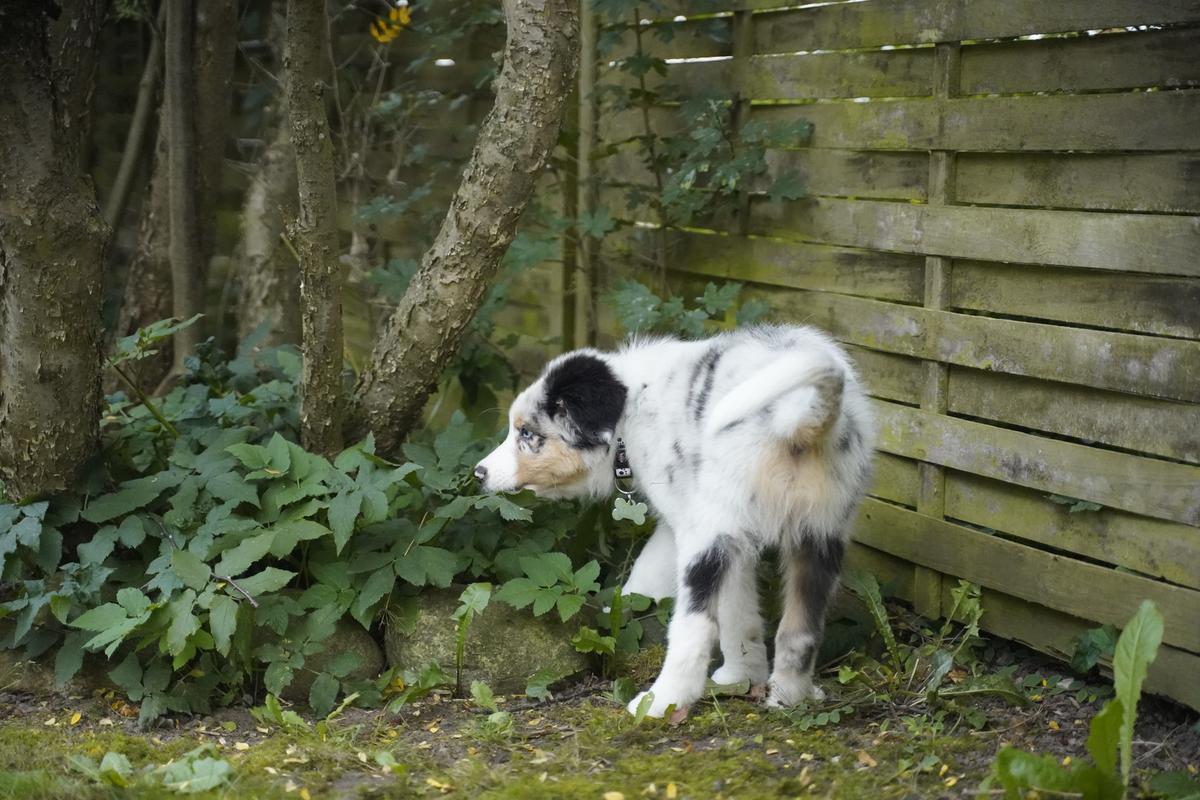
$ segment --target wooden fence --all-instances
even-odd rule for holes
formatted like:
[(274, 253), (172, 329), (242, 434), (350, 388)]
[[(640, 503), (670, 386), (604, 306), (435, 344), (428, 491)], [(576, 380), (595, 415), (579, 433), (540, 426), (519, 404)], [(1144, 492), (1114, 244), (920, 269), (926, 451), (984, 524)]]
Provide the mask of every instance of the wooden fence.
[[(1063, 657), (1073, 652), (1072, 637), (1102, 623), (1123, 624), (1146, 597), (1156, 602), (1166, 621), (1165, 644), (1151, 671), (1149, 688), (1200, 709), (1200, 215), (1200, 3), (1193, 0), (993, 0), (873, 0), (784, 9), (778, 0), (676, 2), (644, 32), (671, 29), (668, 41), (649, 36), (655, 55), (673, 60), (664, 81), (684, 87), (726, 87), (750, 119), (812, 122), (813, 135), (805, 148), (769, 152), (770, 171), (799, 170), (810, 195), (794, 202), (751, 196), (740, 220), (672, 233), (670, 267), (685, 280), (737, 279), (772, 306), (777, 318), (821, 325), (847, 344), (869, 386), (880, 429), (877, 479), (855, 527), (850, 563), (870, 570), (930, 618), (948, 611), (949, 590), (960, 577), (983, 586), (984, 629)], [(641, 114), (635, 110), (601, 117), (601, 142), (615, 145), (640, 132)], [(631, 154), (609, 158), (608, 183), (643, 183), (647, 176)], [(666, 107), (650, 115), (661, 131), (675, 122)], [(653, 214), (632, 212), (625, 216), (653, 225)]]

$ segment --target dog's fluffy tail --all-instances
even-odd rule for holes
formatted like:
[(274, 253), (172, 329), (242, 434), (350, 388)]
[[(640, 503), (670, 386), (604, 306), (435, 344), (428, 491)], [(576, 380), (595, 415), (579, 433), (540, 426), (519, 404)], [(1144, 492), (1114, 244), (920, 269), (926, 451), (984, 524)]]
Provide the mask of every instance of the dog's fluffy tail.
[(769, 429), (776, 438), (811, 442), (817, 439), (831, 428), (839, 417), (846, 376), (846, 368), (827, 353), (793, 353), (782, 356), (756, 371), (717, 402), (705, 422), (705, 433), (712, 435), (765, 410), (768, 414)]

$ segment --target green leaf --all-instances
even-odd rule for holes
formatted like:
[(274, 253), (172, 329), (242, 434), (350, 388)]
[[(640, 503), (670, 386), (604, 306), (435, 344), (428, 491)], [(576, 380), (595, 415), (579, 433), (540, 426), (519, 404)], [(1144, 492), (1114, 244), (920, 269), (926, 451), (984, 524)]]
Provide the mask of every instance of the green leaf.
[(260, 503), (256, 487), (236, 472), (226, 472), (217, 475), (208, 481), (205, 488), (215, 497), (227, 501), (233, 500), (251, 504), (258, 507)]
[(108, 673), (109, 678), (135, 702), (139, 701), (144, 693), (142, 682), (143, 678), (143, 670), (135, 653), (129, 653), (125, 659), (115, 668)]
[(893, 669), (902, 670), (902, 660), (877, 581), (873, 575), (861, 570), (847, 570), (842, 579), (843, 585), (862, 600), (871, 614), (877, 631), (883, 639), (891, 659)]
[(1123, 782), (1128, 785), (1132, 767), (1132, 748), (1133, 730), (1138, 701), (1149, 664), (1154, 661), (1163, 636), (1163, 618), (1152, 601), (1144, 600), (1135, 615), (1125, 627), (1117, 643), (1113, 658), (1115, 698), (1120, 700), (1123, 708), (1123, 722), (1120, 733), (1121, 774)]
[(1097, 767), (1104, 772), (1115, 775), (1117, 771), (1117, 763), (1121, 729), (1124, 717), (1124, 709), (1120, 700), (1115, 698), (1107, 703), (1102, 710), (1093, 717), (1087, 742), (1087, 749)]
[(308, 700), (310, 707), (316, 715), (324, 717), (332, 711), (339, 689), (339, 681), (331, 675), (323, 672), (316, 677), (310, 689)]
[(362, 500), (362, 493), (355, 490), (341, 493), (334, 497), (330, 504), (328, 512), (328, 520), (333, 533), (336, 553), (340, 553), (352, 535), (356, 519), (360, 511)]
[(479, 582), (468, 585), (460, 595), (459, 599), (460, 604), (452, 616), (456, 619), (460, 619), (469, 614), (481, 614), (486, 608), (489, 603), (492, 593), (492, 584)]
[(498, 705), (492, 690), (484, 681), (474, 680), (471, 684), (470, 689), (472, 700), (478, 707), (494, 713), (498, 710)]
[(577, 651), (583, 653), (597, 653), (612, 656), (615, 652), (616, 642), (614, 637), (600, 635), (596, 630), (584, 625), (572, 638), (571, 642)]
[(540, 700), (545, 700), (551, 697), (549, 687), (573, 673), (567, 670), (556, 669), (547, 667), (538, 670), (528, 679), (525, 692), (527, 696)]
[(206, 757), (173, 761), (168, 763), (163, 773), (163, 785), (179, 793), (197, 793), (209, 791), (218, 787), (229, 781), (232, 775), (232, 767), (226, 760)]
[(168, 628), (165, 640), (168, 652), (172, 655), (179, 655), (187, 645), (189, 637), (199, 629), (200, 625), (199, 620), (193, 613), (196, 596), (194, 591), (188, 589), (180, 596), (170, 602), (168, 606), (171, 622)]
[(237, 626), (238, 603), (227, 595), (219, 594), (213, 597), (209, 610), (209, 627), (213, 637), (217, 651), (223, 656), (228, 656), (232, 639)]
[(365, 627), (369, 627), (372, 621), (371, 609), (384, 597), (391, 592), (396, 580), (396, 574), (391, 566), (386, 566), (373, 572), (363, 585), (351, 606), (351, 615)]
[(247, 443), (240, 443), (227, 446), (226, 451), (238, 459), (242, 465), (251, 470), (259, 470), (271, 465), (271, 455), (266, 447)]
[(505, 521), (532, 521), (532, 511), (500, 495), (490, 495), (479, 499), (475, 503), (475, 509), (496, 510)]
[(433, 585), (444, 588), (449, 586), (458, 572), (468, 564), (466, 556), (440, 548), (416, 544), (407, 554), (396, 562), (395, 569), (398, 576), (415, 586)]
[(103, 631), (116, 625), (127, 618), (126, 610), (121, 606), (115, 603), (106, 603), (84, 613), (69, 623), (71, 627), (92, 631)]
[(1113, 625), (1105, 625), (1099, 628), (1089, 629), (1075, 638), (1075, 649), (1071, 659), (1071, 667), (1081, 673), (1087, 673), (1097, 664), (1102, 657), (1111, 657), (1115, 649), (1118, 636), (1118, 632)]
[(129, 779), (134, 771), (132, 765), (126, 756), (118, 752), (107, 751), (102, 759), (98, 769), (101, 780), (114, 787), (123, 788), (129, 786)]
[(351, 651), (346, 651), (339, 654), (332, 659), (327, 667), (327, 672), (337, 678), (343, 678), (356, 669), (362, 664), (362, 657), (359, 653)]
[(578, 223), (580, 233), (596, 239), (601, 239), (609, 232), (615, 229), (616, 223), (606, 207), (602, 207), (594, 213), (584, 213), (579, 216)]
[(273, 695), (280, 695), (293, 680), (293, 671), (286, 661), (273, 661), (267, 668), (264, 674), (264, 683), (268, 691)]
[(89, 522), (102, 523), (145, 506), (157, 498), (163, 491), (176, 485), (182, 480), (182, 476), (168, 472), (125, 482), (119, 491), (93, 499), (81, 513), (82, 517)]
[(482, 499), (475, 496), (457, 496), (450, 502), (438, 508), (434, 516), (440, 518), (444, 518), (452, 520), (460, 519)]
[(54, 674), (56, 686), (61, 687), (81, 669), (84, 654), (84, 642), (86, 638), (86, 634), (79, 632), (70, 632), (65, 636), (62, 644), (56, 654)]
[(807, 189), (803, 177), (795, 169), (788, 169), (778, 175), (771, 184), (768, 193), (769, 198), (775, 202), (786, 199), (791, 200), (800, 199), (806, 195)]
[(565, 623), (579, 612), (585, 603), (585, 597), (573, 594), (565, 594), (557, 599), (556, 604), (561, 620)]
[(256, 562), (267, 554), (270, 550), (276, 533), (272, 530), (242, 540), (237, 546), (225, 551), (214, 569), (213, 573), (220, 578), (235, 578), (247, 570)]
[(194, 553), (188, 550), (175, 550), (171, 557), (172, 568), (184, 585), (197, 591), (202, 590), (207, 584), (212, 573), (211, 568)]
[(131, 587), (125, 587), (117, 592), (116, 598), (119, 605), (121, 605), (131, 617), (136, 617), (141, 615), (149, 609), (151, 605), (150, 599), (142, 592), (138, 589)]
[(268, 567), (255, 575), (237, 580), (238, 586), (245, 592), (255, 597), (277, 591), (287, 586), (296, 573), (272, 567)]
[(291, 554), (299, 542), (316, 540), (330, 533), (330, 529), (312, 520), (304, 519), (297, 519), (289, 521), (281, 521), (272, 526), (275, 536), (269, 551), (275, 557), (283, 557)]
[(1024, 798), (1033, 793), (1040, 797), (1044, 794), (1066, 794), (1094, 800), (1120, 800), (1124, 794), (1123, 785), (1113, 776), (1107, 775), (1091, 765), (1074, 764), (1069, 768), (1062, 766), (1054, 756), (1038, 756), (1005, 746), (1001, 751), (993, 765), (993, 773), (1010, 798)]
[(269, 458), (269, 467), (275, 472), (281, 475), (285, 474), (289, 471), (291, 464), (290, 451), (287, 442), (277, 431), (268, 443), (266, 448)]
[(549, 587), (555, 585), (562, 579), (569, 579), (573, 577), (571, 562), (569, 557), (561, 553), (540, 553), (535, 555), (520, 557), (519, 562), (522, 569), (534, 582), (543, 587)]
[(495, 594), (495, 599), (509, 604), (518, 609), (524, 608), (532, 604), (544, 590), (528, 578), (519, 577), (510, 580), (499, 587)]

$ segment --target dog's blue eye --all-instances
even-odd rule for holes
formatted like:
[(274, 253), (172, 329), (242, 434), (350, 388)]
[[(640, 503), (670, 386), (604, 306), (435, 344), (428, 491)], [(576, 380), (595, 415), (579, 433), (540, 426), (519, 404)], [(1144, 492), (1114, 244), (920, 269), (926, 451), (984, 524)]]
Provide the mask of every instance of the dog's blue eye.
[(522, 439), (531, 439), (534, 435), (532, 431), (525, 427), (521, 427), (519, 430), (519, 434)]

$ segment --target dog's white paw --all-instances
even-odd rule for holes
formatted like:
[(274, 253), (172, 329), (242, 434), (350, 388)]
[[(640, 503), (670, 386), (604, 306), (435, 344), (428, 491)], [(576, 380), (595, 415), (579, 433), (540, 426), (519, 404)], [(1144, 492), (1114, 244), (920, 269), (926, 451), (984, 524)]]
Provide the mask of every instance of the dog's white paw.
[(637, 716), (644, 701), (648, 701), (646, 716), (656, 718), (664, 717), (668, 709), (674, 707), (676, 711), (689, 707), (697, 698), (684, 696), (680, 693), (656, 686), (652, 686), (650, 690), (639, 693), (627, 706), (628, 713)]
[(752, 686), (766, 682), (768, 674), (768, 668), (765, 663), (760, 666), (749, 664), (724, 664), (712, 673), (711, 680), (715, 683), (721, 685), (728, 685), (737, 684), (743, 681), (748, 681)]
[(825, 692), (808, 678), (799, 680), (782, 681), (772, 677), (769, 683), (769, 688), (766, 703), (771, 708), (784, 708), (794, 706), (810, 700), (818, 702), (825, 700)]

